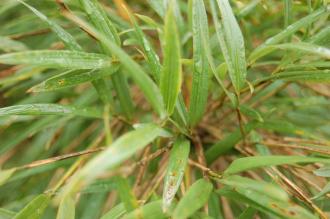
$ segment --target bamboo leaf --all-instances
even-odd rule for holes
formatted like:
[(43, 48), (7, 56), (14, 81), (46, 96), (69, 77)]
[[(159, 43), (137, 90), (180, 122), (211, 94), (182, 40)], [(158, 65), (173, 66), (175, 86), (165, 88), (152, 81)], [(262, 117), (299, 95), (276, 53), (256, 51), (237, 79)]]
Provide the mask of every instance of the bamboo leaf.
[(165, 178), (163, 194), (163, 209), (165, 212), (169, 208), (176, 193), (179, 188), (180, 184), (181, 184), (184, 173), (185, 168), (189, 157), (190, 145), (189, 141), (188, 141), (184, 139), (178, 139), (174, 144), (172, 149), (170, 155), (167, 171)]
[(75, 203), (72, 197), (70, 196), (65, 196), (61, 201), (58, 211), (56, 219), (74, 219), (75, 217)]
[(6, 183), (10, 178), (16, 171), (16, 169), (15, 168), (11, 168), (11, 169), (4, 170), (0, 170), (0, 186)]
[(255, 209), (251, 207), (247, 207), (242, 213), (242, 214), (239, 215), (238, 219), (253, 219), (255, 214), (256, 214), (256, 209)]
[(327, 59), (330, 59), (330, 49), (324, 47), (309, 43), (299, 42), (301, 43), (289, 43), (272, 45), (268, 45), (261, 48), (250, 56), (249, 59), (249, 63), (253, 63), (258, 59), (276, 50), (277, 49), (287, 50), (300, 51), (305, 53), (314, 54)]
[(245, 189), (249, 189), (266, 195), (270, 197), (279, 201), (288, 202), (289, 200), (288, 194), (277, 186), (273, 184), (267, 182), (261, 181), (252, 180), (252, 179), (235, 175), (233, 176), (226, 177), (218, 181), (222, 183), (222, 184), (230, 186), (234, 188), (239, 187), (237, 188)]
[(119, 59), (123, 67), (127, 70), (127, 74), (135, 81), (144, 94), (146, 98), (160, 116), (162, 119), (165, 115), (165, 112), (163, 99), (159, 89), (156, 85), (151, 79), (144, 71), (139, 64), (136, 63), (127, 53), (114, 43), (110, 41), (107, 37), (92, 27), (82, 20), (75, 18), (75, 21), (90, 32), (104, 44), (109, 51)]
[(264, 44), (263, 44), (258, 47), (262, 47), (265, 45), (277, 44), (293, 34), (300, 29), (300, 28), (305, 27), (314, 22), (322, 16), (330, 13), (328, 9), (324, 7), (317, 10), (303, 18), (288, 26), (282, 31), (274, 36), (266, 40)]
[(237, 94), (238, 94), (245, 81), (246, 76), (247, 72), (246, 70), (245, 49), (243, 36), (234, 15), (229, 3), (228, 0), (217, 0), (218, 5), (222, 16), (222, 29), (222, 33), (220, 33), (223, 43), (221, 43), (221, 47), (228, 69), (231, 80)]
[(122, 177), (116, 177), (115, 182), (116, 180), (116, 187), (120, 197), (121, 201), (124, 203), (126, 211), (128, 212), (132, 211), (138, 207), (138, 203), (127, 181), (127, 180)]
[(243, 171), (270, 166), (281, 165), (285, 164), (306, 163), (314, 163), (316, 162), (325, 163), (329, 164), (330, 162), (328, 159), (313, 157), (297, 156), (291, 156), (271, 155), (264, 156), (246, 157), (237, 159), (231, 163), (229, 167), (225, 170), (224, 174), (226, 175), (235, 174)]
[(57, 51), (53, 50), (34, 50), (36, 51), (31, 51), (11, 53), (0, 55), (0, 63), (5, 64), (12, 64), (10, 65), (22, 64), (35, 65), (52, 67), (57, 68), (80, 69), (91, 69), (108, 68), (112, 67), (112, 62), (110, 58), (104, 55), (100, 54), (80, 52), (64, 50)]
[(306, 71), (300, 70), (302, 71), (286, 71), (272, 75), (263, 79), (260, 80), (262, 81), (273, 80), (277, 80), (296, 81), (318, 82), (324, 82), (322, 83), (329, 82), (330, 80), (330, 70), (322, 70)]
[(45, 194), (40, 194), (42, 195), (39, 195), (35, 198), (29, 203), (20, 211), (17, 213), (13, 219), (40, 219), (42, 216), (44, 212), (50, 201), (50, 196)]
[(136, 35), (139, 43), (142, 47), (147, 58), (148, 64), (152, 73), (152, 74), (158, 83), (160, 80), (161, 70), (161, 66), (158, 55), (157, 54), (154, 49), (153, 49), (151, 44), (144, 34), (142, 30), (138, 24), (134, 16), (132, 15), (131, 15), (129, 11), (127, 11), (130, 16), (131, 22), (133, 23), (135, 30)]
[[(114, 167), (127, 159), (139, 150), (144, 147), (152, 141), (159, 136), (163, 134), (164, 130), (160, 128), (154, 124), (145, 124), (143, 126), (123, 135), (119, 138), (111, 145), (104, 151), (90, 161), (79, 171), (75, 174), (67, 186), (63, 193), (66, 194), (74, 193), (80, 189), (81, 184), (84, 179), (86, 184), (90, 184), (95, 178), (108, 169), (114, 168)], [(110, 156), (113, 159), (109, 159)]]
[(314, 22), (321, 17), (327, 14), (329, 14), (329, 10), (328, 9), (324, 7), (314, 11), (314, 12), (303, 18), (288, 26), (282, 31), (274, 36), (268, 39), (262, 44), (255, 49), (249, 56), (249, 60), (253, 60), (252, 57), (256, 56), (256, 53), (260, 53), (260, 50), (263, 50), (265, 46), (276, 44), (281, 42), (292, 35), (300, 29), (309, 25)]
[(28, 50), (27, 46), (23, 43), (15, 40), (13, 40), (7, 37), (0, 36), (0, 50), (2, 50), (6, 52), (12, 52)]
[(328, 182), (322, 189), (319, 193), (315, 195), (312, 199), (317, 199), (325, 195), (330, 192), (330, 182)]
[(39, 11), (25, 2), (20, 0), (18, 0), (19, 2), (25, 6), (30, 10), (43, 21), (48, 24), (48, 25), (57, 35), (64, 43), (69, 49), (78, 51), (82, 51), (82, 49), (80, 45), (76, 42), (75, 38), (61, 27), (61, 26), (54, 22), (49, 19), (49, 18)]
[(126, 211), (125, 207), (123, 203), (121, 203), (119, 204), (114, 207), (104, 215), (100, 218), (103, 219), (118, 219), (123, 215), (127, 212)]
[(205, 46), (209, 47), (208, 40), (209, 42), (208, 36), (209, 32), (208, 27), (207, 17), (203, 0), (193, 0), (192, 9), (193, 42), (194, 58), (194, 69), (192, 83), (192, 91), (190, 101), (189, 113), (189, 117), (191, 125), (195, 125), (199, 121), (203, 115), (205, 111), (208, 95), (209, 71), (207, 53)]
[(108, 76), (114, 73), (117, 69), (115, 67), (110, 70), (106, 71), (100, 70), (102, 71), (94, 70), (89, 71), (83, 70), (70, 70), (62, 73), (53, 77), (52, 77), (29, 89), (30, 92), (39, 92), (52, 91), (61, 89), (75, 86), (84, 83), (92, 81), (103, 78), (103, 77)]
[[(108, 40), (114, 43), (119, 46), (121, 42), (118, 34), (116, 28), (108, 17), (105, 11), (101, 6), (96, 0), (79, 0), (80, 3), (84, 10), (87, 14), (90, 20), (98, 31), (106, 36)], [(125, 76), (120, 68), (120, 73), (112, 75), (111, 78), (114, 86), (113, 87), (115, 90), (120, 103), (121, 109), (126, 118), (131, 119), (134, 109), (133, 103), (131, 98), (127, 80), (126, 76)], [(115, 58), (116, 56), (101, 40), (101, 46), (104, 53)], [(111, 92), (106, 92), (110, 95), (111, 95)], [(98, 83), (98, 80), (93, 83)], [(105, 71), (111, 71), (111, 69)]]
[(12, 219), (15, 215), (16, 213), (12, 211), (6, 210), (8, 209), (0, 208), (0, 218), (3, 219)]
[(172, 114), (177, 100), (181, 85), (182, 79), (181, 71), (180, 54), (180, 49), (179, 34), (177, 29), (175, 17), (174, 16), (172, 7), (170, 6), (166, 16), (165, 23), (165, 34), (164, 53), (164, 57), (163, 70), (161, 75), (160, 88), (161, 92), (163, 96), (166, 109), (168, 114), (170, 115)]
[(54, 104), (25, 104), (21, 105), (18, 105), (1, 108), (0, 109), (0, 117), (4, 116), (17, 115), (70, 115), (87, 117), (96, 118), (102, 118), (102, 112), (96, 109), (87, 108), (83, 108), (81, 109), (74, 106)]
[(163, 212), (161, 207), (162, 203), (162, 201), (158, 200), (160, 201), (156, 201), (148, 203), (144, 205), (130, 213), (123, 216), (122, 219), (134, 219), (138, 218), (149, 219), (156, 219), (154, 218), (160, 219), (164, 219), (168, 218), (168, 215), (167, 215)]
[(173, 213), (173, 219), (183, 219), (188, 218), (195, 212), (200, 208), (207, 202), (213, 188), (212, 184), (204, 179), (199, 179), (201, 180), (198, 180), (190, 187), (186, 193), (179, 202), (175, 209)]
[(310, 219), (314, 219), (319, 218), (304, 208), (290, 201), (290, 202), (279, 201), (275, 199), (273, 199), (269, 196), (265, 194), (261, 193), (248, 189), (236, 187), (234, 188), (225, 188), (217, 191), (218, 194), (234, 200), (240, 203), (245, 203), (254, 208), (272, 217), (284, 219), (299, 219), (303, 218)]

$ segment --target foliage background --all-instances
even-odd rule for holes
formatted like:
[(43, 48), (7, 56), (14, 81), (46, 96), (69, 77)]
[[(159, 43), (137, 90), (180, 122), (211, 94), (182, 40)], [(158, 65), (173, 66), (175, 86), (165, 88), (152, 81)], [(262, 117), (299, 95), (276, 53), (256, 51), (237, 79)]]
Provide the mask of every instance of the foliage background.
[(0, 5), (0, 166), (0, 218), (177, 218), (327, 218), (329, 214), (329, 154), (330, 118), (329, 114), (330, 48), (329, 6), (327, 1), (257, 0), (248, 1), (204, 0), (177, 1), (165, 0), (103, 0), (27, 1), (1, 0)]

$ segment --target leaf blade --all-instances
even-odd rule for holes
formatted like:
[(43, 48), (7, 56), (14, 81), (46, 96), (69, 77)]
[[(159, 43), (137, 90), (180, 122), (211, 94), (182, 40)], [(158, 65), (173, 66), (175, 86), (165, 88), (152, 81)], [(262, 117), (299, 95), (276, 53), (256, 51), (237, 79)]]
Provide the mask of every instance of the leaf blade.
[(185, 168), (188, 160), (190, 148), (190, 142), (184, 139), (178, 139), (174, 144), (172, 149), (171, 149), (169, 161), (167, 171), (165, 178), (163, 193), (163, 210), (166, 211), (169, 207), (182, 181), (182, 180), (184, 173)]
[(33, 65), (46, 66), (58, 68), (79, 69), (94, 69), (107, 68), (112, 67), (112, 63), (111, 58), (101, 54), (80, 52), (65, 50), (56, 51), (52, 50), (33, 50), (35, 51), (30, 51), (11, 53), (0, 55), (0, 63), (5, 64), (26, 64)]
[(165, 34), (164, 53), (164, 57), (163, 70), (161, 75), (160, 88), (168, 115), (172, 115), (180, 89), (182, 81), (180, 57), (180, 47), (179, 36), (173, 11), (172, 7), (169, 7), (165, 20)]
[(212, 184), (204, 179), (199, 179), (201, 180), (198, 180), (191, 186), (183, 197), (179, 202), (176, 207), (173, 213), (173, 219), (183, 219), (187, 218), (200, 208), (207, 202), (213, 188)]
[(193, 12), (192, 15), (193, 37), (194, 69), (193, 73), (192, 86), (192, 91), (190, 100), (189, 115), (189, 120), (192, 126), (196, 124), (200, 120), (203, 115), (205, 111), (208, 95), (209, 73), (209, 68), (208, 63), (207, 52), (205, 47), (209, 47), (208, 40), (208, 33), (209, 35), (207, 17), (204, 4), (202, 0), (194, 0), (192, 7)]

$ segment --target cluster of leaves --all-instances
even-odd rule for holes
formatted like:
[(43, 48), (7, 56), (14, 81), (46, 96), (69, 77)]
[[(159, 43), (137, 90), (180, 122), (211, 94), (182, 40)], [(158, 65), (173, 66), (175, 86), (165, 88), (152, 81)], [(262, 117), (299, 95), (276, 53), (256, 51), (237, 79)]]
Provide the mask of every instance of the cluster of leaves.
[(185, 219), (252, 218), (294, 218), (298, 219), (327, 218), (330, 211), (329, 201), (330, 151), (330, 101), (330, 30), (329, 21), (330, 9), (326, 0), (305, 1), (251, 0), (230, 1), (226, 0), (98, 0), (1, 0), (0, 5), (0, 141), (0, 218), (30, 219), (41, 218), (74, 219), (159, 218)]

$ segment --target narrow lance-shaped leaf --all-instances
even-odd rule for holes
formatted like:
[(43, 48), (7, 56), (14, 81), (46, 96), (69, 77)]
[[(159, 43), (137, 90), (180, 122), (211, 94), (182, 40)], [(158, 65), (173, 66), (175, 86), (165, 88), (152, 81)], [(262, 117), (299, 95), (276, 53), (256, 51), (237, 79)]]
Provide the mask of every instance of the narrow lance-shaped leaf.
[(56, 219), (75, 219), (75, 203), (72, 197), (70, 196), (65, 196), (61, 201), (61, 203), (60, 203)]
[(80, 108), (73, 106), (54, 104), (21, 104), (23, 105), (18, 105), (1, 108), (0, 109), (0, 117), (2, 116), (19, 115), (70, 115), (87, 117), (98, 118), (102, 118), (102, 112), (96, 109), (88, 108)]
[(16, 213), (12, 211), (2, 208), (0, 208), (0, 218), (3, 219), (12, 219), (15, 215)]
[(134, 26), (136, 34), (138, 40), (140, 45), (142, 46), (147, 58), (148, 64), (151, 70), (152, 74), (158, 83), (160, 80), (161, 70), (161, 66), (158, 55), (156, 53), (151, 44), (144, 34), (142, 30), (139, 26), (136, 20), (133, 15), (132, 16), (128, 10), (127, 11)]
[(285, 201), (285, 202), (289, 201), (289, 198), (287, 193), (279, 187), (274, 184), (268, 182), (260, 181), (253, 180), (249, 178), (243, 177), (236, 175), (233, 176), (225, 177), (224, 178), (219, 180), (222, 184), (230, 186), (235, 188), (238, 187), (244, 189), (250, 189), (259, 192), (279, 201)]
[(118, 45), (120, 44), (120, 39), (114, 26), (108, 18), (103, 8), (99, 5), (98, 1), (94, 0), (79, 0), (80, 4), (81, 5), (91, 21), (96, 28), (98, 30), (106, 36), (110, 37), (110, 40)]
[(0, 170), (0, 186), (6, 183), (9, 179), (14, 173), (16, 170), (15, 168), (11, 168), (11, 169), (4, 170)]
[(46, 16), (42, 13), (33, 7), (27, 4), (27, 3), (20, 0), (17, 0), (24, 5), (30, 10), (37, 16), (42, 20), (48, 24), (48, 25), (57, 35), (64, 43), (69, 49), (78, 51), (82, 51), (82, 50), (81, 46), (77, 43), (73, 36), (66, 31), (59, 25), (56, 23), (52, 21)]
[(268, 39), (262, 44), (255, 49), (249, 56), (250, 64), (257, 60), (252, 57), (256, 57), (256, 53), (260, 53), (260, 52), (264, 47), (282, 42), (285, 39), (292, 35), (301, 28), (309, 25), (314, 22), (322, 16), (326, 14), (330, 14), (328, 9), (324, 7), (314, 11), (314, 12), (303, 18), (288, 26), (282, 31), (274, 36)]
[(192, 91), (190, 101), (189, 113), (189, 117), (191, 125), (195, 125), (201, 118), (205, 110), (208, 96), (209, 73), (208, 60), (205, 46), (209, 47), (208, 40), (209, 42), (208, 36), (209, 32), (208, 27), (207, 17), (203, 0), (193, 0), (192, 9), (192, 17), (193, 39), (194, 67), (193, 74), (192, 87)]
[(218, 5), (222, 16), (223, 36), (226, 45), (221, 45), (222, 50), (225, 60), (227, 64), (230, 78), (237, 94), (238, 94), (245, 81), (247, 72), (246, 70), (245, 49), (243, 36), (229, 3), (228, 0), (217, 0)]
[(50, 196), (45, 194), (40, 194), (42, 195), (39, 195), (35, 198), (29, 203), (20, 211), (17, 213), (13, 219), (40, 219), (42, 216), (45, 210), (48, 205), (50, 200)]
[[(105, 11), (101, 6), (98, 1), (94, 0), (80, 0), (80, 3), (87, 14), (90, 20), (98, 31), (106, 36), (112, 42), (119, 46), (121, 42), (119, 36), (115, 27), (111, 21), (108, 17)], [(121, 68), (117, 74), (113, 74), (111, 77), (114, 86), (112, 87), (116, 90), (117, 97), (120, 103), (121, 110), (125, 116), (129, 119), (131, 119), (134, 109), (126, 76)], [(104, 53), (110, 56), (116, 57), (116, 55), (112, 53), (112, 51), (103, 44), (105, 43), (101, 41), (101, 46)], [(99, 83), (102, 84), (98, 79), (94, 83), (97, 87)], [(111, 71), (111, 69), (104, 69), (104, 71)], [(111, 91), (109, 91), (107, 95), (111, 95)]]
[(82, 20), (77, 17), (72, 17), (72, 19), (82, 27), (89, 31), (93, 36), (102, 41), (103, 45), (106, 46), (109, 51), (118, 58), (122, 65), (127, 71), (126, 73), (135, 81), (144, 94), (146, 98), (160, 116), (162, 119), (165, 115), (163, 99), (159, 89), (156, 85), (151, 79), (144, 71), (141, 66), (137, 63), (123, 50), (119, 46), (112, 42), (103, 34), (92, 27)]
[(330, 192), (330, 182), (328, 182), (318, 194), (313, 197), (313, 199), (317, 199), (325, 195)]
[(291, 71), (278, 73), (264, 79), (261, 80), (274, 80), (279, 79), (287, 81), (298, 81), (317, 82), (330, 82), (330, 70), (317, 70), (313, 71)]
[(161, 92), (163, 96), (166, 109), (168, 114), (171, 115), (173, 112), (181, 86), (182, 78), (180, 58), (180, 49), (179, 34), (177, 29), (175, 17), (174, 16), (172, 7), (169, 7), (166, 17), (165, 24), (165, 32), (164, 55), (163, 72), (162, 70), (160, 85)]
[(149, 219), (156, 219), (154, 218), (161, 219), (165, 219), (169, 218), (169, 215), (168, 215), (163, 212), (161, 207), (162, 203), (160, 200), (158, 201), (154, 201), (146, 204), (140, 207), (132, 212), (127, 214), (122, 217), (122, 219), (134, 219), (138, 218)]
[(121, 218), (121, 216), (125, 213), (126, 213), (125, 205), (122, 203), (119, 204), (114, 207), (101, 217), (101, 219), (117, 219)]
[(111, 58), (101, 54), (79, 52), (64, 50), (57, 51), (53, 50), (34, 50), (36, 51), (31, 51), (11, 53), (0, 55), (0, 63), (5, 64), (12, 64), (10, 65), (23, 64), (45, 66), (57, 68), (80, 69), (92, 69), (107, 68), (112, 67), (112, 62)]
[(38, 92), (51, 91), (66, 88), (75, 86), (84, 83), (96, 80), (101, 78), (105, 76), (108, 76), (114, 73), (117, 69), (115, 65), (112, 71), (108, 70), (109, 71), (89, 70), (72, 70), (66, 71), (60, 74), (50, 78), (40, 83), (29, 89), (30, 92)]
[(213, 188), (213, 185), (209, 182), (204, 179), (199, 179), (191, 186), (179, 202), (176, 207), (173, 213), (173, 219), (184, 219), (188, 218), (192, 215), (207, 202)]
[(116, 184), (116, 190), (118, 191), (121, 201), (124, 202), (125, 208), (128, 213), (138, 207), (138, 203), (129, 185), (127, 180), (122, 177), (119, 176), (115, 178)]
[[(111, 145), (104, 151), (90, 161), (79, 171), (74, 175), (64, 190), (64, 195), (74, 193), (80, 189), (82, 183), (88, 184), (94, 180), (98, 176), (108, 169), (114, 168), (114, 167), (127, 159), (152, 141), (159, 136), (161, 136), (165, 131), (154, 124), (146, 124), (139, 128), (123, 135), (119, 138)], [(111, 157), (111, 159), (108, 158)]]
[(249, 58), (249, 63), (253, 63), (258, 59), (276, 50), (277, 49), (287, 50), (291, 50), (300, 52), (300, 51), (305, 53), (314, 54), (325, 58), (330, 59), (330, 49), (310, 43), (307, 43), (301, 42), (299, 43), (288, 43), (282, 44), (268, 45), (261, 48), (253, 53)]
[(270, 166), (287, 164), (302, 163), (312, 163), (317, 162), (330, 164), (330, 160), (329, 159), (313, 157), (295, 156), (289, 156), (271, 155), (264, 156), (246, 157), (237, 159), (232, 162), (229, 167), (225, 170), (224, 174), (226, 175), (235, 174), (240, 172), (257, 168), (265, 167)]
[(190, 145), (189, 141), (184, 139), (178, 139), (174, 144), (172, 149), (170, 155), (167, 171), (165, 178), (163, 196), (163, 209), (166, 211), (169, 207), (175, 195), (181, 184), (184, 173), (185, 168), (189, 157)]
[(236, 186), (234, 188), (230, 188), (226, 187), (217, 191), (218, 194), (220, 195), (248, 205), (275, 218), (290, 219), (299, 219), (303, 218), (310, 219), (314, 219), (319, 218), (304, 208), (296, 204), (291, 201), (280, 201), (269, 196), (263, 193), (258, 192), (252, 189), (243, 188)]
[(12, 52), (19, 51), (23, 51), (28, 49), (26, 45), (21, 42), (14, 40), (11, 39), (7, 37), (0, 36), (0, 50), (2, 50), (6, 52)]

